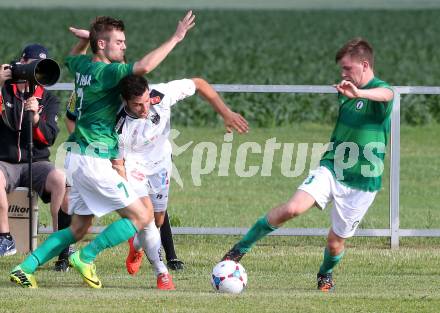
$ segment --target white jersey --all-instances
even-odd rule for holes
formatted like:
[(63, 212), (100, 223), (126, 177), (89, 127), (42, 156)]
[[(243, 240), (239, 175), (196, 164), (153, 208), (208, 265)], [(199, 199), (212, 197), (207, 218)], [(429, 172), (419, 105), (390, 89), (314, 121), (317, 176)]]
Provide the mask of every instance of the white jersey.
[(161, 84), (150, 85), (150, 93), (151, 105), (148, 117), (143, 119), (130, 116), (123, 108), (118, 115), (116, 126), (116, 130), (119, 135), (119, 157), (124, 159), (126, 166), (137, 168), (139, 172), (145, 175), (152, 175), (159, 172), (162, 169), (170, 169), (172, 149), (171, 144), (168, 139), (170, 132), (171, 107), (177, 102), (190, 96), (194, 95), (196, 88), (194, 82), (190, 79), (183, 79)]

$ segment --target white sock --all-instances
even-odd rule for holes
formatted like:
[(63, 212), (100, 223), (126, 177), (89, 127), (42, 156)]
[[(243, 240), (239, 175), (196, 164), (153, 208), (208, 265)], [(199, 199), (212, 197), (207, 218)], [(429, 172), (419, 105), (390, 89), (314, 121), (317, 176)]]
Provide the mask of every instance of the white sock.
[(156, 226), (153, 220), (149, 225), (137, 233), (134, 240), (134, 246), (136, 249), (136, 241), (141, 245), (149, 261), (152, 265), (156, 276), (162, 273), (166, 273), (169, 271), (164, 263), (163, 263), (161, 255), (161, 240), (159, 231)]

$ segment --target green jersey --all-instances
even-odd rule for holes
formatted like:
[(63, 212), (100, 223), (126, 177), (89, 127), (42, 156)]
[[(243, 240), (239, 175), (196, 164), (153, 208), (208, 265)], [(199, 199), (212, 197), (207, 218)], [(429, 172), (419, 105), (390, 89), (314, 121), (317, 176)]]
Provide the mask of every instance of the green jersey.
[(121, 105), (120, 92), (118, 84), (121, 79), (133, 72), (133, 64), (93, 62), (91, 56), (81, 55), (76, 56), (68, 56), (65, 60), (65, 64), (69, 70), (75, 77), (75, 85), (76, 101), (75, 105), (76, 119), (76, 126), (74, 131), (66, 141), (78, 143), (79, 149), (70, 149), (73, 152), (104, 158), (115, 158), (118, 154), (118, 141), (115, 129), (116, 114)]
[[(380, 189), (382, 183), (383, 163), (385, 155), (386, 147), (389, 137), (392, 106), (392, 101), (386, 102), (378, 102), (366, 99), (358, 98), (351, 99), (339, 93), (338, 98), (340, 105), (338, 118), (330, 140), (330, 145), (320, 161), (320, 165), (324, 166), (330, 170), (338, 181), (352, 188), (367, 191), (376, 191)], [(382, 87), (391, 89), (390, 85), (378, 78), (374, 78), (360, 89), (369, 89)]]

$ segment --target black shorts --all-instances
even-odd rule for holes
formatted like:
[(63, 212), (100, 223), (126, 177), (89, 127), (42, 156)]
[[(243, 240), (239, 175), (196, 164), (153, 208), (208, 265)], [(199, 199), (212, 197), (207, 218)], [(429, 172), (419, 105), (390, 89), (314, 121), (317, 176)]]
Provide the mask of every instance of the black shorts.
[[(6, 181), (6, 192), (8, 193), (12, 191), (18, 187), (28, 187), (29, 183), (28, 163), (23, 163), (17, 164), (0, 161), (0, 169), (3, 173), (5, 177)], [(50, 193), (45, 190), (45, 186), (47, 177), (51, 171), (55, 169), (54, 165), (47, 161), (38, 161), (32, 163), (32, 178), (33, 190), (37, 193), (44, 203), (50, 202)]]

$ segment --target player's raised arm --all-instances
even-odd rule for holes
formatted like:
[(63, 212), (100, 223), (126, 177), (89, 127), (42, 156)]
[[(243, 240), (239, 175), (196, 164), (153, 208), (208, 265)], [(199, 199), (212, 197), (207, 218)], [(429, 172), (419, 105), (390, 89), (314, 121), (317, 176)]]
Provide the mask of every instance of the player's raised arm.
[(90, 32), (88, 30), (82, 29), (78, 29), (73, 27), (69, 27), (69, 31), (76, 37), (79, 39), (77, 43), (73, 46), (69, 54), (72, 55), (77, 55), (86, 54), (87, 50), (89, 46), (89, 36)]
[(228, 132), (232, 132), (232, 128), (233, 129), (240, 133), (244, 133), (248, 132), (249, 128), (247, 120), (241, 115), (231, 110), (224, 102), (220, 96), (215, 90), (208, 82), (201, 78), (192, 78), (193, 81), (199, 94), (209, 102), (216, 112), (220, 114), (224, 121), (225, 127)]
[(380, 87), (369, 89), (360, 89), (351, 82), (346, 80), (342, 80), (339, 84), (335, 85), (335, 87), (338, 91), (340, 93), (349, 98), (363, 98), (378, 102), (387, 102), (392, 100), (394, 95), (393, 96), (393, 91), (389, 88)]
[(188, 11), (186, 15), (183, 19), (179, 21), (176, 31), (171, 37), (160, 46), (154, 50), (145, 55), (142, 59), (134, 63), (133, 73), (137, 75), (142, 75), (150, 72), (156, 68), (174, 48), (176, 44), (183, 40), (188, 30), (194, 27), (195, 16), (192, 11)]

